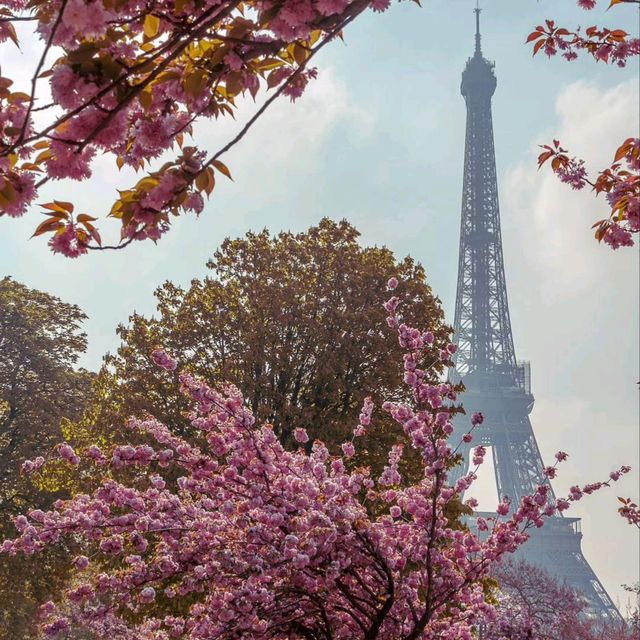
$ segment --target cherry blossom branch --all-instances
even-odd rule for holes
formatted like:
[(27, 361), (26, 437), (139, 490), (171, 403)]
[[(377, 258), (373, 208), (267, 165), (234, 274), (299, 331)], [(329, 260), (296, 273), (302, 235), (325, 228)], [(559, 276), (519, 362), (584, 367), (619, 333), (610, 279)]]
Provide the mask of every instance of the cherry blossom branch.
[[(14, 17), (35, 18), (45, 48), (32, 78), (31, 96), (10, 89), (12, 79), (0, 77), (0, 215), (22, 216), (35, 200), (39, 188), (55, 179), (89, 180), (95, 154), (112, 154), (119, 169), (128, 165), (138, 172), (177, 143), (182, 153), (156, 171), (149, 171), (133, 188), (121, 190), (108, 215), (121, 223), (121, 241), (103, 246), (94, 215), (83, 213), (73, 216), (73, 204), (65, 199), (43, 204), (46, 217), (33, 236), (50, 235), (49, 245), (53, 251), (74, 258), (93, 250), (122, 249), (133, 239), (158, 241), (170, 226), (171, 217), (192, 211), (198, 214), (204, 209), (204, 196), (210, 197), (215, 185), (214, 171), (230, 177), (230, 172), (218, 158), (243, 138), (256, 120), (273, 101), (273, 94), (232, 141), (209, 158), (194, 147), (183, 147), (184, 135), (197, 119), (234, 115), (236, 97), (249, 92), (254, 98), (263, 82), (277, 95), (299, 97), (316, 70), (309, 70), (309, 60), (367, 8), (383, 12), (390, 0), (318, 0), (250, 1), (227, 0), (212, 7), (210, 3), (186, 13), (183, 2), (160, 0), (142, 6), (124, 1), (116, 12), (108, 2), (70, 0), (33, 0), (29, 8), (36, 15)], [(52, 103), (35, 108), (40, 78), (50, 78)], [(10, 14), (0, 30), (0, 43), (8, 39), (18, 44)], [(36, 129), (31, 119), (36, 110), (42, 113), (56, 106), (53, 118)], [(48, 50), (55, 45), (64, 53), (44, 72)]]
[(611, 208), (608, 218), (596, 222), (592, 227), (596, 229), (595, 236), (598, 241), (604, 240), (612, 249), (633, 245), (632, 235), (640, 232), (640, 138), (629, 138), (623, 142), (617, 150), (612, 165), (600, 173), (595, 181), (589, 180), (583, 161), (567, 155), (567, 150), (561, 147), (559, 140), (554, 140), (552, 145), (542, 145), (543, 152), (539, 155), (538, 162), (539, 168), (549, 161), (552, 169), (562, 182), (568, 184), (574, 189), (580, 190), (587, 184), (591, 186), (596, 195), (604, 194)]
[[(549, 160), (552, 169), (561, 181), (578, 190), (590, 185), (597, 196), (603, 192), (610, 206), (610, 214), (593, 225), (596, 240), (603, 241), (613, 249), (634, 244), (632, 236), (640, 231), (640, 139), (628, 138), (619, 146), (612, 165), (600, 172), (596, 179), (589, 179), (583, 160), (568, 156), (566, 150), (561, 148), (558, 140), (554, 140), (552, 145), (541, 145), (543, 150), (538, 159), (539, 168)], [(582, 34), (580, 29), (572, 30), (556, 25), (555, 20), (546, 20), (544, 25), (539, 25), (528, 36), (526, 42), (533, 44), (533, 56), (542, 51), (551, 58), (560, 52), (566, 60), (574, 60), (580, 52), (587, 52), (598, 62), (614, 62), (623, 68), (629, 60), (640, 55), (640, 38), (632, 36), (622, 29), (612, 29), (589, 26)], [(591, 10), (597, 5), (596, 0), (578, 0), (578, 5), (585, 10)], [(638, 0), (613, 0), (608, 7), (620, 4), (638, 4)]]
[(41, 72), (49, 52), (51, 48), (57, 31), (62, 21), (62, 19), (68, 0), (62, 0), (61, 7), (56, 17), (50, 34), (48, 38), (31, 80), (31, 91), (26, 112), (22, 126), (16, 142), (13, 149), (24, 141), (25, 134), (29, 126), (30, 117), (36, 97), (36, 88), (39, 75)]
[[(311, 60), (324, 46), (330, 42), (368, 6), (368, 0), (359, 0), (354, 3), (355, 8), (353, 14), (336, 27), (317, 45), (309, 50), (309, 55), (303, 62), (299, 64), (295, 71), (284, 80), (277, 89), (263, 104), (245, 124), (238, 134), (202, 164), (202, 168), (191, 178), (192, 183), (196, 181), (198, 177), (203, 175), (207, 169), (214, 166), (220, 157), (226, 153), (242, 140), (252, 127), (275, 101), (301, 78)], [(135, 238), (130, 238), (123, 244), (106, 246), (85, 244), (86, 249), (101, 250), (120, 249), (129, 244)]]
[(630, 498), (624, 498), (618, 497), (618, 500), (623, 504), (618, 509), (619, 514), (630, 524), (640, 528), (640, 509), (636, 503), (632, 502)]

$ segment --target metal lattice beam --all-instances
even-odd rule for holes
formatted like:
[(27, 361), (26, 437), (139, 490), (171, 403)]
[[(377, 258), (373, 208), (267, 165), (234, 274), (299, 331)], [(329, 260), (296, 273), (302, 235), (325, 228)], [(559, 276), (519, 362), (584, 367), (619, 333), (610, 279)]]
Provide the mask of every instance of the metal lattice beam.
[[(493, 448), (495, 477), (499, 496), (508, 496), (517, 504), (523, 496), (532, 494), (539, 483), (549, 483), (543, 472), (544, 466), (529, 418), (534, 399), (530, 391), (528, 364), (519, 364), (516, 360), (509, 313), (503, 257), (491, 107), (491, 100), (497, 85), (493, 64), (481, 56), (478, 9), (476, 9), (476, 46), (474, 56), (468, 60), (462, 76), (461, 92), (466, 101), (467, 111), (458, 277), (454, 327), (458, 349), (452, 378), (463, 381), (467, 390), (462, 398), (468, 415), (482, 410), (486, 420), (476, 433), (476, 440)], [(579, 519), (557, 517), (550, 520), (522, 549), (522, 554), (528, 560), (543, 567), (585, 595), (594, 614), (605, 619), (623, 620), (580, 550)], [(454, 480), (467, 471), (470, 447), (463, 443), (460, 451), (466, 460), (452, 474)], [(460, 437), (471, 426), (464, 416), (456, 420), (456, 436)]]

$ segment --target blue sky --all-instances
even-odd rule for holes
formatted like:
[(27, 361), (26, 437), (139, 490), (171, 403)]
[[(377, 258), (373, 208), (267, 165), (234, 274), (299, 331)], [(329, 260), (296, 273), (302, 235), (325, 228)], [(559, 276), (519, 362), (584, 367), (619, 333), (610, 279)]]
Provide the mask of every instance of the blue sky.
[[(442, 300), (451, 324), (455, 294), (465, 118), (464, 102), (459, 92), (460, 74), (473, 48), (473, 3), (469, 0), (425, 0), (423, 9), (408, 1), (393, 5), (387, 13), (362, 15), (346, 32), (346, 44), (334, 43), (318, 56), (319, 77), (297, 103), (278, 102), (226, 159), (236, 182), (220, 182), (200, 219), (183, 218), (157, 247), (141, 243), (122, 252), (87, 256), (73, 261), (50, 255), (42, 239), (28, 240), (39, 216), (34, 212), (19, 221), (0, 219), (0, 273), (79, 304), (88, 315), (89, 351), (82, 364), (96, 369), (104, 352), (117, 346), (115, 327), (133, 312), (153, 313), (153, 290), (167, 279), (183, 284), (206, 274), (205, 263), (224, 237), (243, 235), (248, 229), (303, 230), (324, 216), (349, 219), (361, 230), (364, 244), (386, 244), (399, 255), (411, 254), (425, 265), (429, 281)], [(587, 193), (571, 192), (546, 172), (536, 172), (536, 146), (557, 136), (596, 170), (612, 156), (617, 140), (638, 133), (637, 63), (625, 71), (586, 60), (570, 63), (531, 56), (531, 48), (523, 44), (528, 33), (547, 16), (569, 25), (606, 24), (637, 32), (637, 8), (623, 6), (609, 11), (582, 12), (572, 0), (486, 0), (482, 15), (483, 54), (496, 62), (498, 85), (493, 104), (507, 283), (517, 356), (531, 361), (535, 404), (532, 420), (544, 458), (548, 459), (560, 448), (571, 454), (554, 486), (561, 494), (570, 484), (601, 480), (618, 464), (632, 464), (635, 472), (621, 485), (579, 503), (573, 514), (583, 517), (583, 551), (613, 597), (625, 598), (619, 584), (633, 582), (638, 576), (638, 533), (616, 515), (616, 495), (638, 496), (638, 254), (636, 249), (614, 252), (593, 242), (589, 226), (605, 209)], [(108, 211), (115, 187), (131, 183), (108, 162), (99, 159), (91, 186), (66, 183), (40, 195), (71, 199), (90, 214)], [(212, 151), (228, 140), (255, 107), (250, 102), (241, 106), (237, 122), (204, 124), (196, 129), (197, 144)], [(11, 74), (18, 65), (26, 82), (35, 52), (26, 40), (22, 53), (2, 51), (2, 68)], [(487, 508), (493, 507), (491, 472), (486, 469), (476, 491)]]

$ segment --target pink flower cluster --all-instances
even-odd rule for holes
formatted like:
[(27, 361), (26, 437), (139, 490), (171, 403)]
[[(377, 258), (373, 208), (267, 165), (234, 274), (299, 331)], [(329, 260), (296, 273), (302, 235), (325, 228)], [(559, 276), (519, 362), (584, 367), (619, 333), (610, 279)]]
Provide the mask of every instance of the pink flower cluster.
[(26, 172), (13, 170), (7, 171), (2, 171), (2, 160), (0, 157), (0, 190), (7, 190), (9, 184), (11, 191), (15, 197), (4, 206), (4, 210), (0, 212), (0, 214), (5, 213), (11, 217), (21, 217), (25, 213), (28, 206), (36, 196), (35, 179), (33, 175)]
[[(570, 61), (575, 60), (580, 52), (585, 51), (597, 61), (614, 62), (621, 67), (625, 67), (630, 58), (640, 55), (640, 38), (632, 37), (622, 29), (611, 29), (603, 28), (599, 29), (595, 26), (587, 27), (583, 36), (580, 27), (573, 31), (556, 25), (554, 20), (546, 20), (544, 25), (540, 25), (529, 35), (527, 42), (534, 42), (534, 55), (541, 50), (549, 57), (555, 56), (560, 51), (565, 59)], [(592, 6), (582, 8), (590, 9), (596, 5), (594, 1)], [(590, 1), (583, 4), (591, 4)]]
[[(0, 204), (0, 215), (21, 216), (35, 200), (37, 187), (50, 180), (90, 180), (95, 158), (108, 154), (121, 168), (124, 164), (138, 171), (178, 145), (183, 153), (156, 172), (150, 172), (132, 189), (121, 191), (109, 214), (122, 224), (119, 248), (134, 240), (157, 240), (169, 229), (169, 214), (204, 210), (203, 192), (210, 196), (215, 184), (213, 170), (231, 176), (215, 154), (205, 163), (205, 155), (183, 145), (185, 135), (191, 134), (194, 120), (234, 115), (237, 97), (247, 92), (255, 98), (262, 84), (297, 100), (318, 71), (307, 63), (318, 48), (341, 34), (344, 27), (367, 8), (383, 12), (390, 0), (249, 0), (241, 5), (230, 0), (205, 0), (194, 2), (125, 0), (114, 4), (111, 0), (35, 0), (29, 2), (3, 1), (0, 42), (12, 47), (19, 43), (17, 24), (33, 24), (42, 48), (42, 61), (52, 66), (34, 69), (33, 95), (11, 90), (12, 79), (0, 76), (0, 191), (4, 194)], [(52, 225), (41, 231), (56, 234), (49, 244), (53, 251), (73, 258), (87, 252), (71, 223), (62, 230)], [(40, 95), (42, 85), (48, 81), (52, 102)], [(53, 46), (60, 55), (46, 57)], [(32, 114), (39, 110), (37, 128)]]
[(171, 357), (167, 353), (160, 349), (156, 349), (149, 355), (154, 363), (164, 369), (170, 371), (175, 371), (177, 367), (177, 362)]
[(374, 407), (374, 403), (370, 397), (366, 397), (364, 401), (362, 409), (359, 416), (359, 423), (356, 427), (353, 432), (354, 437), (364, 436), (370, 424)]
[(33, 460), (26, 460), (22, 465), (21, 469), (22, 473), (27, 474), (33, 473), (33, 472), (38, 470), (44, 465), (45, 461), (44, 457), (39, 456)]
[(634, 245), (634, 243), (631, 232), (617, 223), (609, 225), (603, 237), (604, 242), (610, 246), (614, 251), (621, 247), (629, 247)]
[(69, 223), (61, 226), (51, 238), (48, 243), (51, 249), (55, 253), (59, 253), (67, 257), (74, 258), (87, 253), (87, 244), (83, 242), (79, 236), (79, 228), (73, 223)]
[(587, 172), (584, 165), (584, 161), (574, 158), (568, 162), (560, 166), (556, 172), (561, 181), (570, 185), (573, 189), (578, 190), (582, 189), (586, 184)]
[(621, 516), (627, 520), (629, 524), (633, 525), (640, 528), (640, 509), (637, 504), (633, 502), (628, 498), (617, 498), (623, 504), (618, 510)]
[(590, 180), (582, 160), (568, 156), (558, 140), (554, 140), (552, 145), (542, 145), (543, 150), (538, 159), (539, 167), (551, 160), (552, 169), (562, 182), (569, 184), (575, 189), (581, 189), (587, 184), (591, 185), (596, 195), (604, 193), (611, 210), (608, 218), (596, 222), (593, 226), (596, 230), (595, 235), (598, 240), (603, 241), (615, 250), (623, 246), (634, 246), (633, 234), (640, 232), (640, 138), (629, 138), (621, 144), (615, 155), (614, 163), (599, 174), (595, 182)]

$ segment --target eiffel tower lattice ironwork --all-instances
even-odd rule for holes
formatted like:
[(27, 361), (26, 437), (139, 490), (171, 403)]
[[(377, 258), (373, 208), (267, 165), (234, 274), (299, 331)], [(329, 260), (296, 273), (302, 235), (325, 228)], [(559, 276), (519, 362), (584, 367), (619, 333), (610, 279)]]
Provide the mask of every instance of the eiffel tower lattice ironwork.
[[(516, 505), (524, 495), (531, 494), (539, 483), (548, 482), (543, 473), (544, 467), (529, 418), (534, 400), (530, 390), (530, 371), (528, 363), (516, 362), (508, 305), (503, 259), (492, 121), (491, 100), (497, 83), (493, 64), (482, 56), (479, 23), (480, 9), (476, 9), (475, 53), (468, 61), (462, 75), (461, 92), (466, 101), (467, 111), (458, 277), (454, 327), (458, 350), (452, 377), (463, 380), (466, 389), (463, 400), (468, 415), (475, 411), (483, 411), (486, 420), (476, 433), (476, 440), (492, 448), (498, 496), (509, 496)], [(534, 532), (520, 553), (526, 560), (544, 568), (587, 596), (591, 613), (606, 619), (621, 621), (621, 616), (582, 553), (579, 518), (551, 517), (542, 529)], [(458, 437), (470, 427), (464, 416), (455, 423)], [(465, 473), (468, 467), (469, 445), (464, 446), (465, 462), (454, 475)]]

